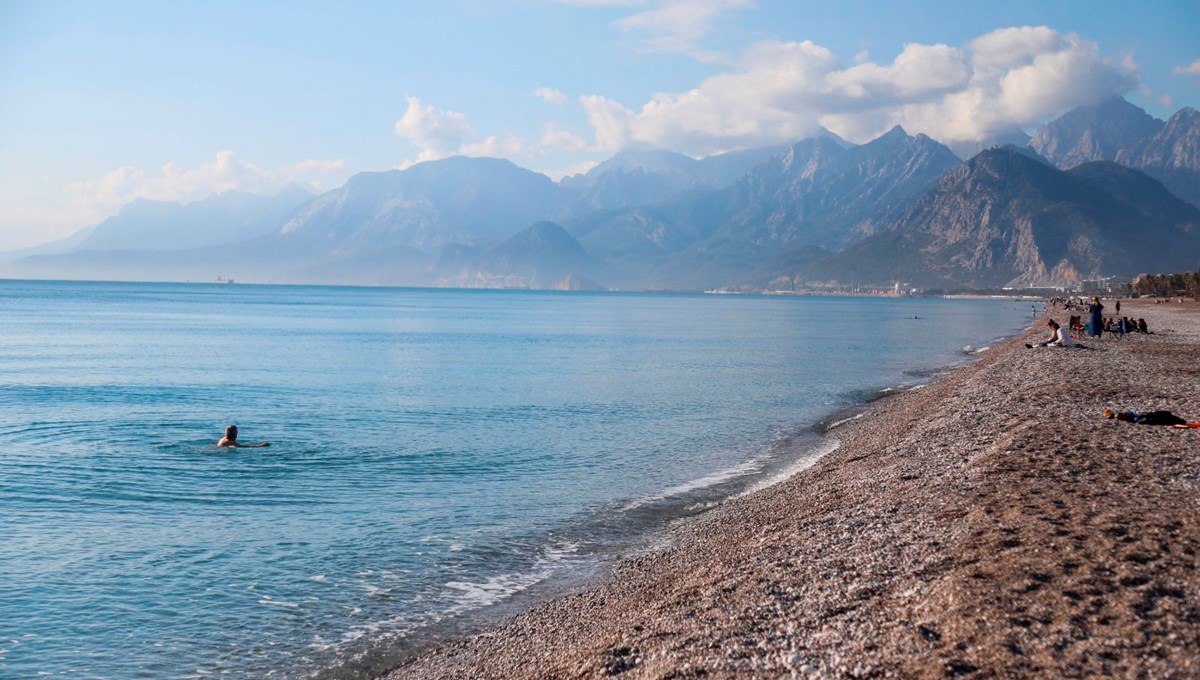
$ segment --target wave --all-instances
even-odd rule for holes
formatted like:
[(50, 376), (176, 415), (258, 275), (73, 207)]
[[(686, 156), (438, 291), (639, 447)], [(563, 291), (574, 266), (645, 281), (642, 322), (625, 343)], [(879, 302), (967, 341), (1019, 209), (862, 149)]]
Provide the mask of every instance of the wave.
[(754, 483), (735, 497), (742, 497), (760, 491), (780, 483), (813, 466), (823, 457), (835, 451), (841, 445), (837, 439), (827, 439), (822, 442), (809, 454), (791, 462), (769, 476)]
[(646, 495), (627, 504), (620, 509), (624, 511), (634, 510), (653, 503), (680, 496), (692, 492), (708, 488), (748, 475), (761, 471), (763, 464), (761, 460), (753, 459), (690, 481), (669, 487), (659, 492)]
[(535, 561), (531, 568), (525, 571), (494, 575), (479, 581), (450, 581), (445, 584), (451, 605), (444, 611), (447, 616), (454, 616), (469, 611), (491, 606), (550, 578), (569, 561), (578, 555), (580, 546), (574, 542), (548, 546)]

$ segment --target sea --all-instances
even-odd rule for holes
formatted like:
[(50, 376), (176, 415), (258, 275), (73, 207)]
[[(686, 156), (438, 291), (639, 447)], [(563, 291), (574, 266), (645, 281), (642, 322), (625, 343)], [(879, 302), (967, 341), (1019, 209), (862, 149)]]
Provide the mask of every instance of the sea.
[[(597, 578), (615, 558), (661, 546), (669, 523), (785, 478), (837, 446), (828, 424), (889, 391), (914, 389), (1032, 323), (1030, 303), (1010, 300), (499, 291), (205, 284), (0, 281), (0, 678), (369, 678), (417, 651)], [(238, 424), (243, 442), (270, 441), (269, 448), (222, 449), (215, 446), (227, 424)]]

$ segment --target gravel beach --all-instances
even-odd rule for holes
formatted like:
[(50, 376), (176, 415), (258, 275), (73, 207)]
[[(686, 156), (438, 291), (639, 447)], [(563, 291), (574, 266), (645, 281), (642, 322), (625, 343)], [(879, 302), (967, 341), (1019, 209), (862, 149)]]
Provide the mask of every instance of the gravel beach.
[(1024, 347), (1048, 334), (1043, 323), (929, 385), (875, 403), (859, 418), (828, 433), (841, 446), (811, 468), (775, 486), (737, 499), (674, 527), (671, 548), (619, 562), (603, 585), (535, 608), (477, 636), (437, 648), (385, 677), (399, 678), (556, 678), (621, 676), (626, 678), (827, 677), (1200, 677), (1200, 492), (1200, 432), (1103, 419), (1101, 410), (1172, 411), (1190, 421), (1200, 420), (1200, 304), (1123, 301), (1122, 312), (1146, 319), (1153, 334), (1085, 341), (1088, 349)]

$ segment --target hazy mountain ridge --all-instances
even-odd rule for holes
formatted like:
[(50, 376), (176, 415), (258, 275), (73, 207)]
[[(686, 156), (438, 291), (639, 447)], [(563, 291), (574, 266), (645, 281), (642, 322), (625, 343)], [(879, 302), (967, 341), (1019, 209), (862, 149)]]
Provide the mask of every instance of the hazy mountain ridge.
[(1092, 106), (1078, 107), (1042, 127), (1029, 145), (1061, 169), (1069, 169), (1087, 161), (1108, 160), (1143, 171), (1162, 182), (1173, 194), (1200, 207), (1200, 114), (1192, 107), (1183, 107), (1166, 122), (1157, 119), (1121, 97), (1112, 97)]
[(853, 285), (888, 285), (897, 280), (925, 288), (1059, 286), (1105, 274), (1132, 276), (1145, 271), (1194, 269), (1200, 261), (1200, 210), (1169, 193), (1161, 184), (1141, 172), (1109, 162), (1088, 163), (1065, 173), (1011, 150), (995, 149), (984, 152), (947, 175), (933, 189), (912, 203), (886, 230), (836, 254), (801, 268), (796, 274), (801, 281)]
[(1119, 163), (1139, 169), (1161, 181), (1172, 192), (1195, 205), (1200, 206), (1200, 112), (1190, 107), (1184, 107), (1174, 114), (1154, 135), (1129, 145), (1119, 151), (1114, 159)]
[(1122, 148), (1154, 135), (1165, 124), (1121, 97), (1110, 97), (1092, 106), (1078, 107), (1041, 127), (1028, 145), (1057, 167), (1065, 170), (1087, 162), (1101, 160), (1114, 160)]
[[(186, 205), (138, 200), (104, 222), (57, 243), (10, 253), (0, 273), (9, 276), (146, 280), (212, 280), (219, 275), (249, 281), (357, 284), (580, 288), (595, 287), (693, 289), (727, 286), (788, 287), (796, 281), (888, 284), (887, 277), (949, 288), (1072, 281), (1155, 261), (1137, 243), (1147, 233), (1161, 245), (1159, 262), (1187, 264), (1198, 236), (1189, 227), (1171, 232), (1170, 224), (1192, 225), (1192, 215), (1178, 213), (1174, 194), (1200, 202), (1200, 113), (1183, 108), (1153, 134), (1112, 152), (1116, 142), (1137, 135), (1151, 116), (1120, 98), (1065, 114), (1042, 128), (1029, 146), (993, 147), (963, 165), (949, 148), (923, 135), (910, 136), (899, 126), (863, 145), (849, 144), (829, 132), (782, 147), (747, 150), (697, 159), (667, 151), (630, 148), (589, 171), (558, 183), (501, 159), (455, 157), (386, 172), (359, 173), (341, 187), (314, 197), (292, 188), (271, 199), (231, 191)], [(1146, 175), (1108, 163), (1088, 163), (1064, 174), (1033, 147), (1045, 148), (1061, 165), (1089, 154), (1113, 154), (1126, 164), (1145, 167)], [(905, 242), (927, 238), (932, 259), (905, 249)], [(945, 185), (969, 166), (976, 169), (969, 182)]]
[(621, 276), (610, 265), (592, 256), (558, 224), (551, 222), (538, 222), (519, 232), (503, 242), (487, 249), (455, 277), (440, 281), (439, 285), (473, 288), (484, 287), (550, 289), (604, 289), (615, 283)]
[(782, 145), (727, 153), (696, 159), (672, 151), (653, 149), (624, 149), (585, 174), (562, 178), (560, 183), (564, 188), (578, 191), (577, 195), (558, 217), (563, 220), (579, 219), (597, 211), (627, 208), (662, 202), (689, 192), (718, 189), (731, 185), (757, 164), (779, 153), (786, 147)]
[(344, 256), (401, 246), (427, 251), (451, 243), (486, 245), (499, 241), (534, 222), (552, 217), (565, 205), (565, 193), (544, 175), (523, 169), (504, 159), (453, 157), (441, 161), (421, 163), (405, 170), (354, 175), (344, 186), (317, 197), (283, 225), (278, 239), (339, 256)]
[[(869, 234), (959, 161), (948, 148), (923, 135), (912, 137), (898, 127), (865, 145), (848, 147), (826, 136), (803, 140), (756, 166), (736, 184), (725, 190), (690, 195), (671, 203), (612, 215), (598, 224), (574, 225), (572, 230), (588, 248), (628, 271), (643, 273), (639, 281), (650, 286), (696, 288), (746, 284), (748, 275), (776, 261), (789, 261), (789, 250), (811, 252), (815, 248), (840, 248)], [(641, 250), (631, 248), (631, 244), (644, 244)]]

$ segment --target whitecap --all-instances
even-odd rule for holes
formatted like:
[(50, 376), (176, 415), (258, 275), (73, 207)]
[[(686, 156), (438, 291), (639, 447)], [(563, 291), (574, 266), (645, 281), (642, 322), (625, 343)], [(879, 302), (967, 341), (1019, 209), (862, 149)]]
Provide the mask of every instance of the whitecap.
[(864, 417), (865, 413), (857, 413), (846, 418), (834, 421), (827, 426), (826, 430), (828, 431), (845, 424)]
[(741, 497), (773, 486), (811, 467), (822, 458), (837, 449), (840, 445), (840, 441), (831, 439), (824, 441), (809, 454), (791, 463), (783, 468), (777, 473), (755, 483), (736, 496)]
[(742, 463), (684, 483), (667, 488), (660, 492), (647, 495), (633, 501), (622, 507), (622, 511), (630, 511), (654, 502), (663, 500), (690, 492), (720, 484), (730, 480), (757, 472), (762, 469), (762, 462), (753, 459)]

